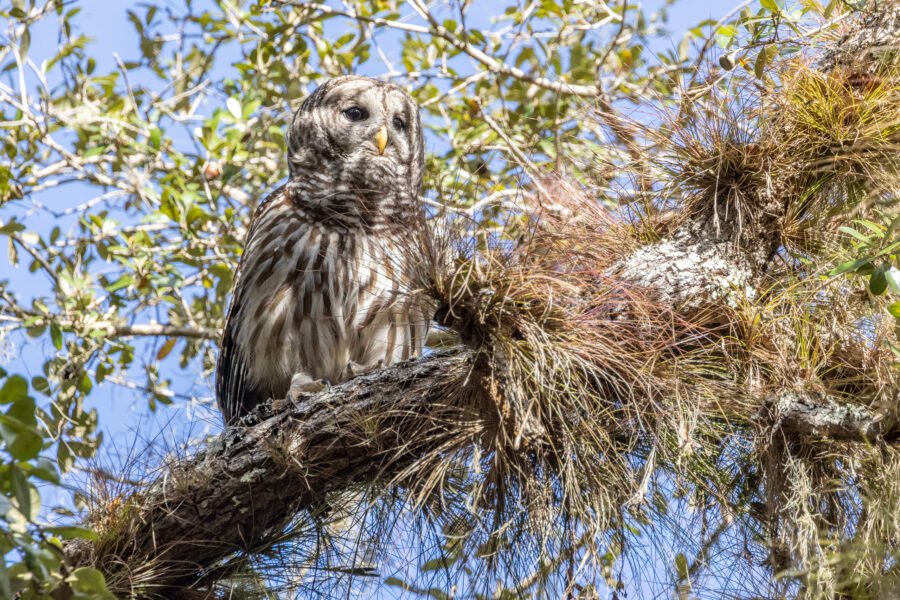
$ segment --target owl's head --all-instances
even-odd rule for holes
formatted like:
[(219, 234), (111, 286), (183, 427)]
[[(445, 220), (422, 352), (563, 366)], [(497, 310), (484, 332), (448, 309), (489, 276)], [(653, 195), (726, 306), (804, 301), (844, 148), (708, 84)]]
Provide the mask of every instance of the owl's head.
[(401, 195), (415, 199), (421, 186), (424, 158), (423, 138), (417, 104), (405, 91), (395, 85), (360, 76), (347, 76), (329, 80), (316, 89), (302, 104), (295, 114), (286, 137), (291, 181), (295, 185), (305, 188), (317, 181), (331, 187), (331, 193), (351, 192), (361, 197)]

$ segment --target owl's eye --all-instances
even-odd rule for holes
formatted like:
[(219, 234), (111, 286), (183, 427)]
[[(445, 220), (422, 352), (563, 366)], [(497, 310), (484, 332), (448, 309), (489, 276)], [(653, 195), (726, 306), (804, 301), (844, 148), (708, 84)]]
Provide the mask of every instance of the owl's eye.
[(353, 122), (357, 122), (366, 120), (369, 116), (369, 112), (362, 108), (354, 106), (344, 110), (343, 114), (349, 121)]
[(406, 123), (399, 117), (394, 117), (392, 121), (393, 126), (397, 129), (401, 131), (406, 131)]

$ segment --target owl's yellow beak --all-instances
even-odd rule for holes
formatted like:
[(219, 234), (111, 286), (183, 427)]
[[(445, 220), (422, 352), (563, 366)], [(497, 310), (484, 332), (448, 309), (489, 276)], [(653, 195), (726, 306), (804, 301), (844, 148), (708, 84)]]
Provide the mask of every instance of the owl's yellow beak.
[(378, 149), (379, 155), (383, 155), (386, 147), (388, 143), (388, 132), (386, 127), (382, 126), (375, 135), (375, 139), (376, 145)]

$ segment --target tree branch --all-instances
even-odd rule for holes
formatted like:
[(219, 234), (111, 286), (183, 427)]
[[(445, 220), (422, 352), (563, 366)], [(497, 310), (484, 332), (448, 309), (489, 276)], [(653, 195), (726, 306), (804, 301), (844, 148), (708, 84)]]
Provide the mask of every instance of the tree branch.
[(167, 466), (158, 480), (124, 500), (113, 513), (100, 516), (117, 524), (103, 529), (103, 537), (95, 542), (80, 539), (66, 545), (65, 552), (72, 565), (92, 565), (104, 571), (111, 590), (142, 578), (142, 569), (154, 570), (153, 591), (160, 598), (162, 589), (186, 589), (204, 584), (202, 573), (261, 548), (279, 536), (292, 517), (321, 503), (329, 491), (395, 476), (425, 454), (445, 447), (460, 435), (445, 424), (473, 418), (457, 400), (473, 367), (473, 352), (456, 348), (355, 379), (272, 413), (270, 405), (247, 417), (249, 424), (228, 428), (197, 454)]
[(900, 442), (900, 423), (886, 413), (879, 413), (860, 405), (841, 402), (830, 396), (818, 393), (812, 393), (804, 395), (791, 391), (786, 391), (772, 401), (772, 409), (777, 423), (783, 431), (808, 436), (812, 435), (839, 441), (862, 442)]
[(186, 326), (178, 326), (158, 324), (135, 324), (137, 325), (119, 326), (115, 326), (115, 335), (121, 337), (143, 336), (152, 337), (176, 337), (198, 339), (218, 340), (220, 333), (217, 329)]

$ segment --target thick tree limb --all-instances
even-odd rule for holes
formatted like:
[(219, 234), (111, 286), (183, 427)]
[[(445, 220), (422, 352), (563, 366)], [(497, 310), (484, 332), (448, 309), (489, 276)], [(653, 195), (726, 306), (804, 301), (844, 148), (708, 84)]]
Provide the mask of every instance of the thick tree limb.
[(801, 394), (794, 392), (785, 392), (773, 400), (772, 407), (777, 423), (783, 431), (807, 436), (812, 435), (824, 437), (837, 441), (866, 442), (886, 441), (893, 442), (900, 440), (900, 426), (895, 419), (886, 414), (879, 413), (863, 406), (841, 402), (827, 395), (815, 393)]
[(659, 300), (678, 310), (696, 310), (718, 305), (734, 307), (747, 300), (751, 300), (758, 294), (753, 287), (750, 269), (741, 263), (729, 244), (696, 238), (684, 234), (641, 248), (619, 264), (617, 271), (622, 278), (652, 290)]
[[(119, 574), (130, 583), (151, 577), (155, 594), (164, 589), (185, 589), (202, 582), (204, 574), (227, 558), (265, 547), (299, 511), (319, 505), (330, 490), (393, 476), (427, 452), (440, 448), (447, 440), (447, 419), (462, 420), (462, 409), (453, 404), (453, 393), (465, 389), (474, 354), (457, 349), (386, 369), (353, 380), (274, 413), (270, 410), (248, 416), (255, 424), (227, 429), (198, 454), (166, 467), (159, 479), (123, 502), (113, 513), (99, 517), (109, 521), (101, 529), (105, 536), (94, 543), (82, 540), (68, 544), (65, 552), (73, 565), (92, 565), (103, 570), (114, 589)], [(141, 568), (153, 569), (141, 574)]]

